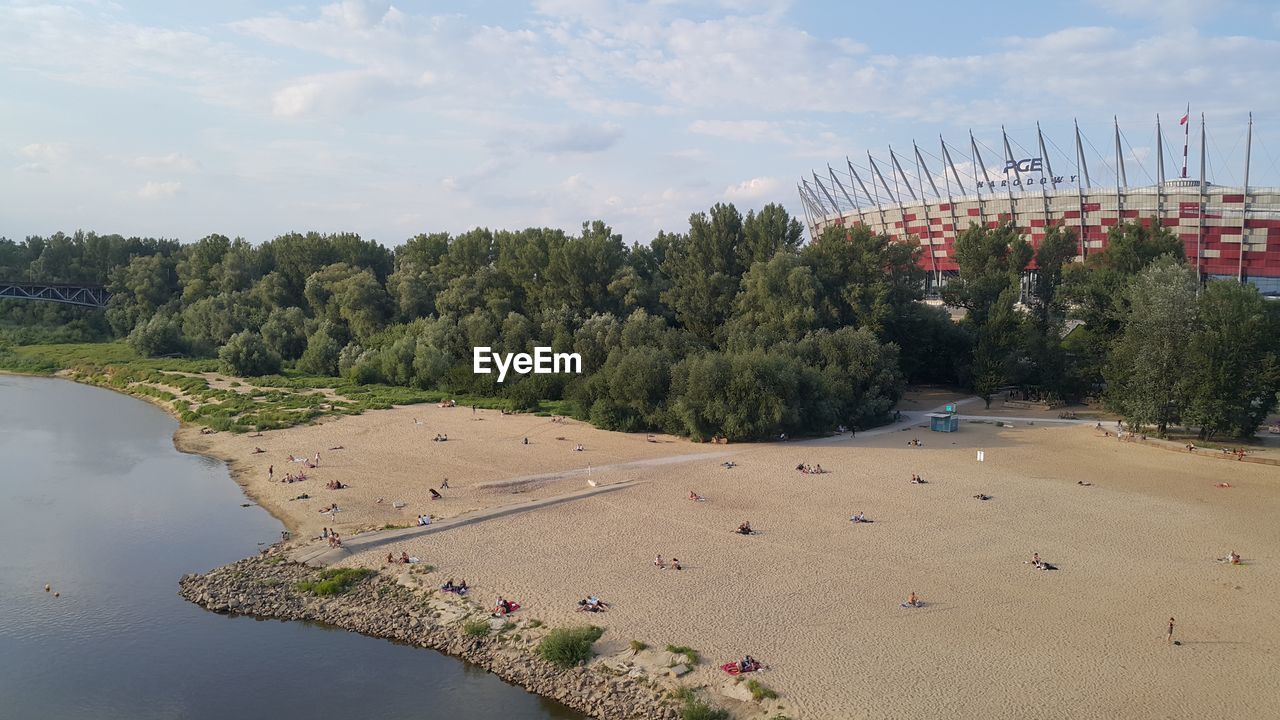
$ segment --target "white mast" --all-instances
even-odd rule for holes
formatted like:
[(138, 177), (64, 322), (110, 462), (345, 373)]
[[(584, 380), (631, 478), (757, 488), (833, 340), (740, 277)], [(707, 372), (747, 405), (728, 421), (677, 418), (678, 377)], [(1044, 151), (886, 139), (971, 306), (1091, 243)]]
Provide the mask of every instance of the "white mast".
[(1085, 216), (1084, 189), (1079, 180), (1084, 180), (1085, 184), (1089, 183), (1087, 167), (1084, 160), (1081, 139), (1077, 121), (1073, 119), (1075, 130), (1075, 135), (1078, 173), (1083, 177), (1077, 179), (1079, 211), (1080, 245), (1082, 259), (1087, 257), (1086, 223)]
[(1243, 200), (1241, 214), (1241, 226), (1238, 271), (1238, 282), (1244, 282), (1243, 265), (1244, 255), (1248, 244), (1247, 223), (1249, 204), (1249, 179), (1251, 148), (1252, 122), (1252, 114), (1250, 111), (1246, 141), (1246, 152), (1244, 174)]

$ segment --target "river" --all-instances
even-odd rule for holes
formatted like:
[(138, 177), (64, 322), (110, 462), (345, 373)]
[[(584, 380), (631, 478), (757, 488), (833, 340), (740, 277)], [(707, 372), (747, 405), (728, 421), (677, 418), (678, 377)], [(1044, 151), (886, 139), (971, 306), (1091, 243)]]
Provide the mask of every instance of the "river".
[(581, 719), (582, 715), (507, 684), (486, 671), (441, 654), (316, 625), (228, 617), (206, 612), (176, 596), (178, 577), (244, 558), (280, 537), (281, 524), (245, 497), (221, 462), (177, 452), (171, 442), (176, 422), (152, 405), (105, 390), (52, 379), (0, 376), (0, 717), (19, 719), (93, 718), (99, 720), (194, 718), (347, 718)]

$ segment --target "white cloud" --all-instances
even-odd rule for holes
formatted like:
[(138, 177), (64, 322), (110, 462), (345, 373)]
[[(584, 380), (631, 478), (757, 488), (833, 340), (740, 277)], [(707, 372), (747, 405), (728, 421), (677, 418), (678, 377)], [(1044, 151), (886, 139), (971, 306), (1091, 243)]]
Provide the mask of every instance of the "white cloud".
[(18, 155), (40, 162), (55, 163), (65, 161), (69, 155), (69, 147), (66, 143), (57, 142), (53, 143), (31, 143), (18, 149)]
[(147, 181), (137, 192), (138, 197), (145, 199), (158, 199), (171, 197), (181, 190), (183, 184), (178, 181)]
[(184, 171), (191, 171), (196, 169), (198, 165), (193, 159), (180, 152), (171, 152), (163, 155), (141, 156), (134, 158), (132, 166), (142, 169), (158, 169)]
[(781, 187), (780, 181), (772, 177), (756, 177), (728, 187), (724, 191), (725, 198), (732, 201), (756, 200), (762, 198), (776, 196)]

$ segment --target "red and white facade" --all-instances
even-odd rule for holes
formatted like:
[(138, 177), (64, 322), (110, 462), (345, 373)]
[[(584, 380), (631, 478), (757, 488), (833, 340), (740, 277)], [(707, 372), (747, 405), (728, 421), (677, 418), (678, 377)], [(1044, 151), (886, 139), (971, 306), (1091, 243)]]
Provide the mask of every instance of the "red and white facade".
[[(955, 238), (972, 225), (994, 227), (1011, 222), (1037, 247), (1049, 226), (1060, 225), (1072, 229), (1079, 243), (1078, 258), (1104, 250), (1110, 229), (1121, 223), (1161, 224), (1183, 241), (1188, 262), (1195, 265), (1203, 276), (1236, 278), (1256, 283), (1265, 294), (1280, 295), (1280, 187), (1220, 187), (1205, 180), (1173, 179), (1142, 188), (1123, 185), (1124, 161), (1117, 152), (1117, 187), (1087, 187), (1087, 168), (1074, 175), (1058, 175), (1040, 158), (1014, 159), (1006, 141), (1006, 172), (972, 171), (982, 163), (980, 156), (960, 174), (954, 165), (931, 177), (918, 148), (915, 154), (917, 173), (909, 178), (891, 149), (889, 162), (868, 158), (868, 167), (860, 169), (849, 162), (849, 172), (840, 174), (828, 167), (828, 177), (802, 181), (799, 189), (811, 233), (815, 237), (832, 227), (866, 226), (874, 233), (902, 240), (915, 239), (922, 247), (921, 263), (934, 284), (958, 270), (954, 257)], [(950, 163), (951, 150), (944, 144), (942, 156)], [(952, 193), (968, 185), (970, 194)]]

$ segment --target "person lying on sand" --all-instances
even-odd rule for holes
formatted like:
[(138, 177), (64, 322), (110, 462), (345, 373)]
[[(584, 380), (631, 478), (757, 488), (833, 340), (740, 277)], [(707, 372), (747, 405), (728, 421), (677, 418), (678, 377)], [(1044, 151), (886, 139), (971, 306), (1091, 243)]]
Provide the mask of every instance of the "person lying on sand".
[(689, 494), (688, 499), (694, 501), (704, 501), (705, 499), (704, 497), (691, 490), (690, 490)]
[(605, 611), (609, 608), (608, 604), (593, 595), (578, 601), (578, 611), (599, 612)]
[(678, 558), (672, 557), (671, 560), (671, 568), (678, 571), (682, 570), (682, 566)]
[(1084, 486), (1092, 486), (1092, 482), (1081, 481), (1077, 481), (1077, 485)]
[(259, 447), (254, 446), (256, 447), (255, 448), (252, 454), (262, 454), (266, 452), (266, 451)]
[(723, 463), (722, 462), (721, 466), (727, 469), (731, 469), (737, 466), (737, 463), (731, 461), (727, 461)]
[(1228, 555), (1222, 558), (1216, 558), (1217, 562), (1235, 565), (1241, 564), (1241, 556), (1233, 550), (1228, 553)]
[(443, 495), (433, 488), (428, 488), (431, 495), (431, 499), (434, 500), (441, 499)]
[(850, 519), (852, 523), (868, 523), (873, 522), (866, 518), (864, 513), (860, 512), (859, 513), (852, 515)]
[(911, 484), (927, 484), (927, 481), (920, 476), (913, 473), (911, 481), (910, 480)]
[(512, 611), (512, 603), (511, 603), (500, 596), (498, 596), (496, 602), (493, 614), (496, 616), (504, 616), (508, 614)]
[(736, 532), (743, 535), (752, 535), (755, 531), (751, 527), (749, 521), (744, 521), (738, 528)]
[(987, 495), (982, 493), (980, 493), (973, 496), (976, 500), (977, 499), (981, 501), (986, 501), (992, 499), (992, 496)]

